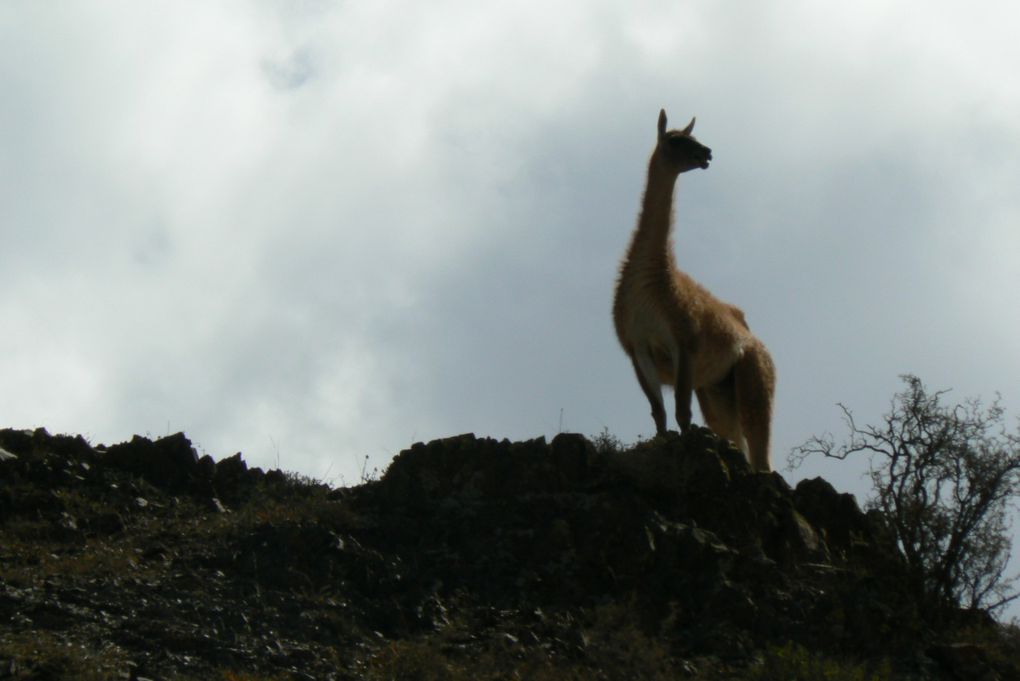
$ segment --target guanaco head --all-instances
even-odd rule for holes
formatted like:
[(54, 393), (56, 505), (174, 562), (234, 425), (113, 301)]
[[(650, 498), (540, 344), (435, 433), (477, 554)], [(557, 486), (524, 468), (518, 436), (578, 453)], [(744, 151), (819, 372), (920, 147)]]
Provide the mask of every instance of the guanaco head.
[(694, 117), (683, 130), (667, 130), (667, 118), (664, 110), (660, 110), (658, 122), (658, 142), (655, 153), (666, 167), (678, 174), (697, 168), (707, 169), (712, 157), (711, 149), (698, 142), (692, 135), (695, 122)]

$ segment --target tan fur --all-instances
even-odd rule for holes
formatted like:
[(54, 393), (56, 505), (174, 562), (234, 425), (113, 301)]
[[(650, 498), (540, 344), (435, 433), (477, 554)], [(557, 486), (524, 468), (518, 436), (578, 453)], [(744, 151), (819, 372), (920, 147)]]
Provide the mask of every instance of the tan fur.
[(650, 403), (657, 433), (666, 432), (666, 414), (660, 386), (669, 385), (675, 389), (676, 418), (682, 432), (691, 424), (691, 394), (695, 393), (708, 428), (739, 445), (757, 470), (770, 471), (769, 445), (775, 377), (774, 365), (764, 345), (750, 331), (742, 310), (720, 300), (676, 267), (671, 239), (673, 191), (679, 174), (698, 168), (708, 168), (712, 152), (692, 136), (694, 120), (682, 131), (666, 130), (666, 113), (661, 110), (658, 125), (658, 142), (649, 163), (647, 184), (639, 220), (620, 271), (613, 308), (614, 323), (619, 340), (632, 361), (639, 383)]

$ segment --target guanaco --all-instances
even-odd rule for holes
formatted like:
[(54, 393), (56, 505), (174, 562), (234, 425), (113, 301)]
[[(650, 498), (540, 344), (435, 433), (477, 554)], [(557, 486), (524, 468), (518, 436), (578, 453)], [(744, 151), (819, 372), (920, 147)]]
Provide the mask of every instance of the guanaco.
[(694, 391), (707, 426), (717, 434), (734, 442), (758, 471), (770, 471), (770, 432), (775, 379), (775, 366), (763, 343), (751, 333), (742, 310), (718, 299), (676, 266), (671, 235), (674, 189), (679, 175), (696, 168), (707, 169), (712, 158), (712, 150), (692, 137), (695, 118), (682, 130), (667, 130), (667, 115), (663, 109), (658, 118), (658, 141), (650, 159), (641, 212), (617, 279), (613, 311), (614, 324), (620, 343), (631, 360), (640, 386), (649, 402), (658, 435), (668, 430), (661, 385), (670, 385), (675, 391), (676, 419), (682, 433), (691, 426), (691, 395)]

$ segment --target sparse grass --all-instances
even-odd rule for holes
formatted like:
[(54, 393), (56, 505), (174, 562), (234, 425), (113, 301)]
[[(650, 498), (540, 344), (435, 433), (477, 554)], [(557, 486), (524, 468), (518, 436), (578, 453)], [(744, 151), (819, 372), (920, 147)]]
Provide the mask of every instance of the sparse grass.
[(609, 455), (626, 454), (654, 448), (669, 439), (678, 437), (678, 433), (672, 432), (661, 435), (655, 435), (649, 439), (639, 436), (634, 442), (627, 444), (609, 431), (608, 427), (603, 427), (602, 431), (588, 438), (594, 447), (596, 452), (601, 455)]
[(597, 453), (601, 455), (617, 454), (627, 450), (622, 441), (610, 432), (607, 426), (601, 432), (589, 438)]
[[(645, 634), (637, 624), (633, 604), (611, 604), (590, 610), (582, 621), (570, 619), (547, 624), (552, 630), (544, 630), (540, 639), (533, 639), (527, 624), (522, 631), (508, 622), (506, 630), (488, 630), (484, 633), (467, 621), (453, 621), (446, 632), (433, 633), (425, 638), (391, 641), (380, 647), (365, 665), (363, 677), (371, 681), (611, 681), (624, 678), (636, 681), (674, 681), (682, 671), (687, 679), (693, 668), (671, 655), (668, 644), (660, 636)], [(468, 648), (460, 644), (466, 634), (476, 642)]]
[(52, 679), (73, 678), (79, 681), (103, 681), (120, 676), (127, 668), (128, 657), (121, 649), (111, 644), (99, 651), (87, 645), (59, 638), (43, 629), (0, 635), (0, 660), (7, 661), (11, 679)]
[(360, 484), (365, 484), (379, 480), (381, 474), (378, 467), (369, 468), (370, 462), (370, 457), (365, 455), (360, 465), (359, 476)]
[(988, 662), (1000, 670), (1008, 670), (1012, 675), (1005, 678), (1020, 678), (1020, 626), (1016, 622), (996, 628), (983, 626), (970, 626), (956, 632), (955, 642), (972, 644), (978, 646), (987, 653)]
[(643, 631), (634, 615), (642, 610), (633, 603), (622, 602), (605, 605), (595, 609), (590, 620), (583, 628), (586, 651), (599, 668), (633, 670), (633, 678), (660, 681), (675, 678), (675, 673), (672, 669), (675, 662), (666, 643), (660, 636), (652, 636)]
[(346, 529), (357, 526), (359, 522), (357, 515), (341, 500), (330, 497), (330, 489), (320, 485), (312, 485), (285, 495), (267, 495), (256, 503), (245, 503), (226, 514), (220, 514), (213, 524), (244, 528), (260, 525), (292, 525), (315, 524), (332, 529)]
[(889, 661), (885, 659), (875, 667), (837, 660), (812, 652), (797, 644), (790, 642), (783, 646), (767, 649), (761, 663), (753, 668), (747, 678), (751, 681), (883, 681), (894, 679)]
[(262, 482), (257, 491), (238, 503), (227, 505), (227, 513), (205, 510), (199, 513), (185, 514), (186, 532), (193, 537), (205, 539), (214, 538), (221, 539), (248, 534), (254, 528), (269, 526), (286, 527), (320, 526), (335, 532), (345, 532), (362, 525), (360, 518), (343, 499), (337, 498), (330, 488), (304, 476), (286, 473), (283, 481), (270, 483)]
[(0, 554), (0, 580), (22, 587), (37, 586), (52, 576), (84, 578), (103, 577), (113, 574), (144, 577), (146, 572), (144, 564), (131, 544), (124, 542), (112, 543), (108, 540), (87, 540), (82, 546), (69, 546), (47, 541), (27, 541), (6, 535)]
[(252, 674), (245, 672), (229, 671), (225, 671), (221, 673), (223, 681), (286, 681), (292, 677), (289, 675), (282, 674), (269, 676), (256, 674)]
[(428, 643), (415, 641), (394, 641), (383, 647), (368, 663), (365, 676), (367, 681), (457, 681), (470, 679), (465, 670), (454, 666), (449, 659)]
[[(363, 677), (368, 681), (597, 681), (620, 677), (610, 670), (596, 669), (575, 660), (558, 659), (539, 647), (525, 648), (508, 645), (498, 645), (474, 657), (458, 655), (450, 647), (427, 641), (394, 641), (383, 648), (368, 662)], [(633, 674), (631, 670), (621, 670), (625, 678), (638, 680), (646, 677)]]

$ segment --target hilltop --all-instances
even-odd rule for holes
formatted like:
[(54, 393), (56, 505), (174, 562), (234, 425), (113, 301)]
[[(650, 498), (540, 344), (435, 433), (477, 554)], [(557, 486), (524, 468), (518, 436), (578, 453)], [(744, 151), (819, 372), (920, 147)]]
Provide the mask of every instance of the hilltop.
[(0, 679), (860, 679), (1020, 679), (1020, 636), (979, 613), (958, 612), (934, 622), (910, 595), (902, 562), (879, 514), (862, 512), (855, 499), (818, 478), (791, 487), (777, 474), (754, 474), (738, 451), (703, 429), (646, 442), (627, 450), (567, 433), (547, 441), (510, 442), (465, 435), (417, 444), (399, 454), (379, 480), (340, 490), (285, 472), (249, 468), (239, 454), (217, 461), (197, 454), (185, 434), (104, 446), (43, 431), (0, 430)]

